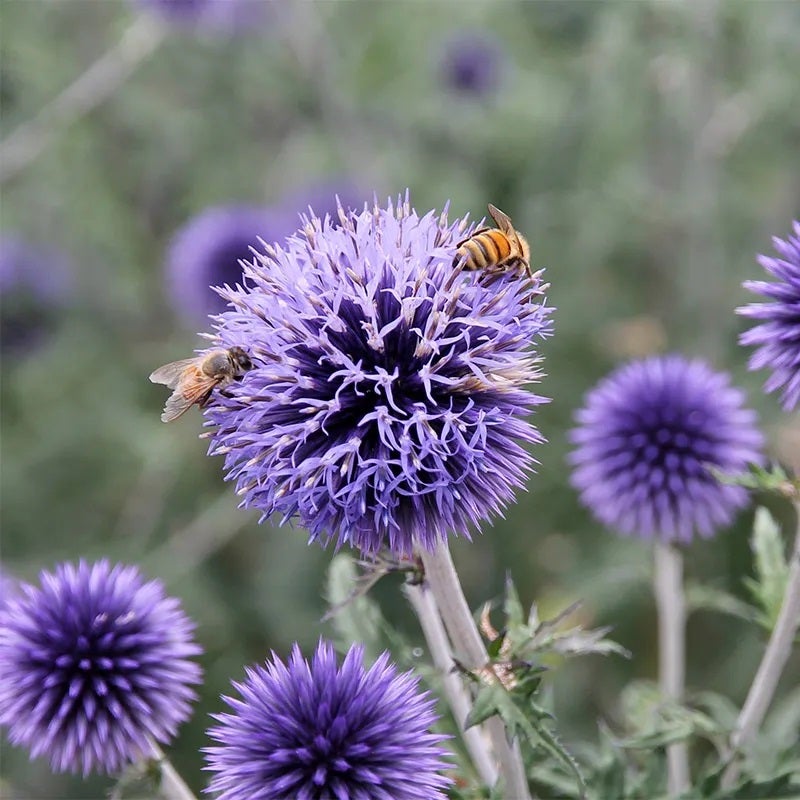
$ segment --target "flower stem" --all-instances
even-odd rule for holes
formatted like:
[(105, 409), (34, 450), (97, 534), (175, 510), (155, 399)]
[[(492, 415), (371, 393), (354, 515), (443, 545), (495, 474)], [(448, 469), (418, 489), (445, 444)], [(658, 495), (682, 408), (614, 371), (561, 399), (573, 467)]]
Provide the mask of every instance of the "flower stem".
[(56, 133), (89, 112), (109, 98), (147, 57), (154, 51), (164, 38), (165, 28), (143, 13), (123, 34), (120, 40), (101, 56), (55, 98), (46, 105), (30, 120), (22, 124), (0, 142), (0, 183), (12, 178), (43, 151)]
[[(485, 647), (466, 600), (446, 542), (440, 543), (433, 553), (423, 548), (419, 549), (425, 572), (425, 580), (430, 587), (443, 622), (457, 656), (467, 669), (478, 669), (485, 666), (489, 660)], [(504, 785), (504, 797), (516, 800), (530, 800), (531, 796), (519, 747), (509, 742), (504, 725), (498, 716), (487, 720), (486, 725)]]
[[(654, 549), (654, 592), (658, 615), (659, 651), (659, 684), (664, 697), (678, 702), (682, 701), (685, 685), (685, 634), (686, 614), (683, 590), (683, 561), (681, 551), (668, 543), (656, 542)], [(678, 796), (690, 787), (690, 778), (687, 747), (685, 743), (679, 742), (667, 746), (668, 774), (668, 788), (671, 796)]]
[(453, 670), (454, 661), (449, 642), (432, 593), (428, 585), (424, 584), (405, 584), (404, 591), (418, 618), (435, 665), (442, 677), (444, 693), (463, 737), (465, 745), (480, 778), (486, 786), (493, 787), (498, 777), (497, 769), (481, 730), (476, 725), (465, 730), (464, 723), (471, 709), (471, 698), (461, 679)]
[(152, 753), (159, 766), (160, 775), (159, 794), (165, 800), (198, 800), (173, 766), (156, 742), (151, 740), (150, 744)]
[[(731, 744), (734, 751), (739, 750), (751, 742), (758, 731), (774, 695), (781, 674), (789, 658), (794, 638), (800, 624), (800, 503), (795, 503), (797, 518), (797, 527), (784, 598), (773, 630), (756, 674), (738, 718), (736, 728), (731, 738)], [(738, 763), (734, 761), (729, 766), (723, 778), (723, 788), (729, 788), (736, 780), (739, 773)]]

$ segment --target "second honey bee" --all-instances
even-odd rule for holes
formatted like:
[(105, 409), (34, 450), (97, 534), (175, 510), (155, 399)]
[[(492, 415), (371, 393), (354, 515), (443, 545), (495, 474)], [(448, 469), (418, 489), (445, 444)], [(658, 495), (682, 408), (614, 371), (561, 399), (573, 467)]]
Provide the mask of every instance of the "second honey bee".
[(481, 270), (492, 276), (508, 272), (516, 272), (521, 278), (523, 274), (532, 277), (530, 262), (530, 247), (526, 238), (515, 229), (509, 217), (490, 203), (487, 210), (496, 224), (496, 228), (481, 228), (473, 233), (467, 238), (458, 243), (453, 263), (454, 267), (463, 261), (463, 268), (467, 270)]
[(178, 418), (196, 404), (201, 407), (206, 404), (215, 388), (223, 388), (252, 368), (252, 361), (243, 347), (235, 346), (228, 349), (217, 349), (197, 357), (169, 363), (155, 370), (149, 377), (151, 382), (165, 385), (173, 391), (167, 401), (160, 419), (164, 422), (170, 422)]

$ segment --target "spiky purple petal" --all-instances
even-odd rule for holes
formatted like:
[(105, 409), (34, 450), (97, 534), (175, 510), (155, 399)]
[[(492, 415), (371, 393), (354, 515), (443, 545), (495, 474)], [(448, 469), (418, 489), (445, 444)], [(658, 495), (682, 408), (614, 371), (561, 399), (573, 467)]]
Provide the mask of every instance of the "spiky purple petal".
[(386, 652), (368, 669), (363, 662), (363, 647), (352, 646), (339, 668), (332, 645), (320, 641), (310, 665), (295, 644), (287, 664), (274, 655), (264, 666), (249, 668), (245, 682), (233, 684), (240, 698), (223, 697), (232, 712), (213, 715), (219, 724), (208, 733), (219, 744), (206, 749), (208, 768), (214, 775), (209, 788), (221, 800), (443, 800), (449, 779), (440, 773), (449, 766), (442, 743), (447, 737), (429, 731), (438, 719), (431, 696), (421, 691), (413, 672), (398, 673)]
[(698, 359), (690, 361), (676, 354), (635, 361), (617, 369), (590, 391), (576, 417), (578, 425), (569, 436), (576, 447), (569, 457), (574, 469), (571, 482), (580, 492), (582, 501), (605, 524), (623, 534), (687, 543), (697, 534), (707, 538), (732, 521), (735, 512), (747, 504), (748, 496), (742, 487), (721, 484), (708, 469), (710, 465), (730, 474), (744, 471), (750, 463), (761, 463), (763, 438), (756, 426), (756, 413), (743, 407), (744, 393), (730, 385), (728, 374), (715, 372)]
[(179, 724), (188, 717), (195, 694), (190, 685), (200, 682), (200, 668), (189, 658), (201, 652), (191, 637), (193, 626), (175, 599), (165, 596), (159, 581), (145, 582), (136, 567), (114, 565), (104, 560), (93, 564), (60, 564), (54, 572), (41, 572), (39, 586), (24, 584), (0, 609), (0, 724), (8, 727), (10, 741), (28, 748), (32, 757), (47, 756), (54, 771), (112, 773), (152, 752), (148, 740), (164, 743), (173, 738)]

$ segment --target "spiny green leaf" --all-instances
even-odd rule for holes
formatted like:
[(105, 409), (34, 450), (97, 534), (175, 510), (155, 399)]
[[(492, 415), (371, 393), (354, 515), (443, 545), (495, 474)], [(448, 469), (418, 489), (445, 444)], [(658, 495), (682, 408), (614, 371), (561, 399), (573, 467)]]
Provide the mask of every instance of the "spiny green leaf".
[(774, 627), (786, 589), (789, 569), (784, 551), (784, 544), (779, 527), (769, 512), (761, 506), (756, 512), (751, 544), (754, 556), (755, 579), (745, 579), (745, 583), (752, 595), (763, 611), (765, 624), (770, 630)]

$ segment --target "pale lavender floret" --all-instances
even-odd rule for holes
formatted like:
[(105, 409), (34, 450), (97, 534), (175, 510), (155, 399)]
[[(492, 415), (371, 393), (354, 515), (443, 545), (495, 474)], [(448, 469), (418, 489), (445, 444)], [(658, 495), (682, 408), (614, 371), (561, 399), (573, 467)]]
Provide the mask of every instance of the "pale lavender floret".
[(688, 360), (676, 354), (633, 362), (618, 368), (588, 393), (583, 408), (576, 413), (577, 426), (569, 435), (575, 447), (569, 458), (574, 467), (572, 483), (579, 490), (583, 503), (606, 525), (623, 534), (687, 544), (697, 534), (707, 538), (732, 521), (735, 513), (749, 502), (745, 488), (720, 483), (709, 470), (709, 465), (732, 475), (745, 471), (750, 463), (762, 463), (763, 438), (758, 429), (755, 412), (743, 407), (744, 393), (730, 385), (728, 374), (715, 372), (700, 360)]
[(208, 732), (218, 744), (206, 749), (207, 769), (214, 773), (209, 789), (220, 800), (445, 800), (444, 790), (452, 781), (441, 772), (449, 767), (448, 752), (442, 745), (447, 737), (430, 731), (438, 719), (431, 694), (421, 691), (413, 672), (399, 673), (384, 652), (371, 667), (364, 666), (362, 646), (351, 646), (340, 668), (332, 645), (321, 640), (310, 663), (304, 659), (296, 644), (286, 664), (273, 653), (267, 664), (247, 669), (245, 682), (232, 684), (241, 697), (223, 697), (232, 712), (213, 715), (218, 724)]
[(39, 585), (23, 584), (0, 609), (0, 724), (7, 726), (11, 742), (28, 748), (31, 757), (46, 756), (55, 772), (113, 773), (151, 753), (150, 739), (164, 744), (173, 738), (179, 724), (189, 716), (195, 693), (190, 687), (200, 682), (200, 667), (189, 659), (201, 651), (192, 639), (193, 624), (157, 581), (146, 582), (134, 566), (114, 565), (105, 562), (59, 565), (54, 572), (41, 572)]
[(772, 243), (779, 257), (759, 256), (758, 260), (761, 266), (777, 280), (773, 282), (765, 281), (747, 281), (743, 283), (745, 289), (768, 298), (771, 302), (752, 303), (737, 309), (737, 313), (758, 321), (757, 325), (742, 334), (739, 341), (743, 345), (757, 347), (749, 360), (750, 370), (769, 369), (772, 373), (763, 386), (766, 392), (781, 391), (781, 403), (786, 412), (796, 409), (800, 403), (800, 222), (793, 221), (794, 235), (790, 234), (786, 241), (774, 237)]
[(210, 287), (214, 285), (240, 282), (242, 273), (241, 260), (252, 260), (251, 247), (256, 246), (260, 237), (270, 241), (282, 239), (292, 231), (294, 226), (288, 214), (260, 206), (231, 204), (208, 207), (187, 221), (174, 235), (169, 246), (166, 259), (166, 288), (176, 312), (190, 325), (200, 324), (207, 315), (223, 310), (225, 303)]
[(397, 553), (409, 553), (416, 542), (430, 549), (452, 532), (469, 535), (469, 528), (501, 512), (524, 482), (535, 461), (523, 445), (543, 440), (527, 417), (544, 399), (522, 387), (540, 377), (531, 344), (550, 333), (549, 309), (530, 293), (542, 287), (511, 275), (487, 283), (479, 273), (460, 273), (452, 267), (456, 243), (463, 237), (467, 221), (451, 223), (431, 212), (420, 218), (407, 202), (351, 213), (324, 223), (314, 217), (282, 247), (270, 248), (245, 270), (245, 287), (227, 288), (220, 293), (236, 308), (219, 316), (218, 344), (245, 346), (256, 366), (205, 411), (214, 429), (210, 453), (224, 454), (228, 479), (235, 480), (244, 505), (288, 519), (297, 516), (314, 540), (347, 543), (371, 554), (385, 546)]

